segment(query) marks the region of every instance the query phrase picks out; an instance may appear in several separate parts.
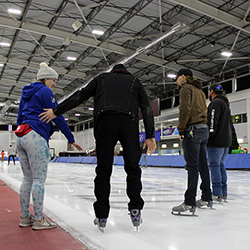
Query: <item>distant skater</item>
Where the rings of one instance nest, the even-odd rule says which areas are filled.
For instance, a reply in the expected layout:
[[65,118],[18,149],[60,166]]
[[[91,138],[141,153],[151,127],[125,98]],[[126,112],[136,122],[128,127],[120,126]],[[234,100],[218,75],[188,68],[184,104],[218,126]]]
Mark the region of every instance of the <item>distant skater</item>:
[[4,150],[2,150],[1,155],[1,162],[4,162],[5,153]]
[[12,146],[12,145],[9,146],[8,155],[8,164],[9,166],[10,162],[11,157],[15,166],[15,154],[16,154],[15,150]]

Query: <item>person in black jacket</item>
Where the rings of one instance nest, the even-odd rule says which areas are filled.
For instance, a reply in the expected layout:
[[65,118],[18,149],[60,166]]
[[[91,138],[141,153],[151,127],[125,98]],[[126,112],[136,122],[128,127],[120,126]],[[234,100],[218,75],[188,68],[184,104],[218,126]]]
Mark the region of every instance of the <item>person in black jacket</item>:
[[231,130],[232,126],[231,121],[231,114],[229,106],[229,102],[227,98],[223,94],[224,91],[221,85],[214,84],[210,86],[209,94],[209,98],[211,102],[208,107],[208,118],[207,122],[209,129],[209,137],[207,145],[207,151],[208,163],[211,174],[213,200],[221,202],[223,197],[225,201],[227,198],[227,175],[226,170],[224,164],[225,157],[227,156],[229,148],[231,144]]
[[94,222],[102,229],[106,226],[107,219],[109,215],[110,175],[111,177],[114,152],[114,147],[119,139],[123,148],[124,167],[127,174],[127,194],[129,198],[128,208],[134,226],[139,227],[141,220],[141,212],[144,202],[140,194],[142,189],[141,178],[141,170],[139,166],[139,162],[141,154],[139,139],[138,113],[140,107],[143,117],[146,134],[146,139],[143,146],[148,148],[147,152],[153,153],[156,147],[154,136],[154,121],[152,108],[145,90],[140,81],[135,77],[121,64],[115,65],[110,73],[103,73],[96,77],[85,87],[77,91],[54,109],[44,109],[47,111],[40,114],[42,120],[47,122],[65,112],[77,106],[93,96],[94,98],[94,134],[96,141],[97,162],[95,184],[95,192],[96,200],[94,203],[94,207],[96,218]]

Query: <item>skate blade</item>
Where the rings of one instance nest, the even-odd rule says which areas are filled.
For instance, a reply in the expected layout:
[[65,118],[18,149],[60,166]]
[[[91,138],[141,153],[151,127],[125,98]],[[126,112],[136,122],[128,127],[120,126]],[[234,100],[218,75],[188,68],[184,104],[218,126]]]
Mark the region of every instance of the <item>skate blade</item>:
[[173,211],[171,213],[172,215],[181,216],[190,216],[197,217],[199,216],[193,213],[189,213],[191,214],[186,213],[182,212],[184,213]]
[[206,209],[217,210],[215,208],[211,207],[199,207],[199,209]]
[[97,225],[98,229],[103,233],[104,233],[104,228],[102,226],[101,228],[98,222],[97,224],[94,225]]
[[104,233],[104,228],[103,228],[98,225],[97,225],[99,230],[103,233]]
[[222,202],[214,201],[213,200],[213,204],[219,205],[223,205],[223,203]]
[[104,228],[102,226],[101,228],[98,222],[97,221],[96,223],[94,219],[94,226],[95,224],[101,232],[104,233]]

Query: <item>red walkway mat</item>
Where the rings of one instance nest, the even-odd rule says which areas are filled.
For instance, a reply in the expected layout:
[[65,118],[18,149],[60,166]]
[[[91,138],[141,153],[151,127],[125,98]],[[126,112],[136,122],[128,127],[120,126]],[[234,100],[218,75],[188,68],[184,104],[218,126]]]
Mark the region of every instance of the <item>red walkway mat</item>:
[[20,217],[21,213],[20,212],[19,195],[0,180],[0,249],[3,250],[48,250],[86,250],[88,249],[79,242],[58,226],[57,228],[48,230],[42,230],[38,231],[32,230],[32,227],[22,228],[19,227]]

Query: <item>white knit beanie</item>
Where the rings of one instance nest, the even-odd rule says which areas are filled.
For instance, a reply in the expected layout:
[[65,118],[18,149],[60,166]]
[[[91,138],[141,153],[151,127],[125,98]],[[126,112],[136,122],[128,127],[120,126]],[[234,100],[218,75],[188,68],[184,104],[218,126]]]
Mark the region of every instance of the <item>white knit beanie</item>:
[[38,71],[37,76],[37,80],[48,79],[57,79],[58,77],[58,75],[56,71],[47,65],[47,63],[43,62],[41,63],[40,64],[40,69]]

